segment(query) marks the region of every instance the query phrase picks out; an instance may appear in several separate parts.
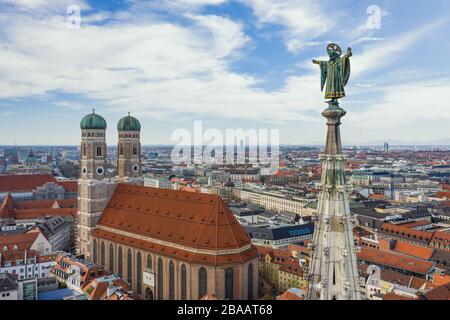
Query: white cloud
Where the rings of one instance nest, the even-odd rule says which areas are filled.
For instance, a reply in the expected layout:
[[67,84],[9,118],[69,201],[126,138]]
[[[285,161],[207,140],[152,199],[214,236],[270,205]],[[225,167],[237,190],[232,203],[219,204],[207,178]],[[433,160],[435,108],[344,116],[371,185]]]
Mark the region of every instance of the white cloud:
[[379,89],[383,96],[381,100],[376,103],[367,102],[368,108],[361,112],[354,112],[349,115],[349,120],[355,125],[362,126],[366,128],[391,129],[396,129],[400,125],[414,122],[419,119],[426,120],[450,120],[450,114],[448,111],[448,106],[445,102],[450,91],[450,80],[445,80],[403,84]]
[[[235,117],[271,121],[282,121],[297,118],[310,119],[302,115],[303,110],[315,110],[321,95],[318,86],[317,76],[292,77],[287,79],[285,87],[275,92],[267,92],[254,87],[259,81],[253,77],[231,71],[230,64],[240,57],[240,51],[250,40],[243,31],[242,25],[227,18],[211,15],[189,14],[185,16],[193,23],[185,25],[149,20],[145,23],[122,20],[113,24],[94,25],[84,22],[81,29],[67,29],[64,16],[53,14],[46,19],[37,19],[32,15],[19,14],[0,21],[3,37],[0,49],[0,98],[44,96],[54,91],[78,95],[97,101],[107,108],[122,113],[130,110],[139,115],[155,117],[166,117],[176,114],[211,115],[222,117]],[[57,106],[77,108],[82,106],[60,102]]]
[[[0,13],[0,98],[46,96],[53,92],[67,93],[96,101],[108,110],[124,114],[129,110],[138,116],[157,118],[191,115],[279,122],[299,120],[322,121],[319,115],[324,95],[320,91],[319,70],[309,61],[300,62],[299,66],[307,69],[306,75],[288,77],[279,90],[269,91],[257,88],[260,80],[248,75],[232,71],[232,65],[251,41],[244,31],[244,26],[228,18],[214,15],[203,15],[191,10],[184,18],[183,24],[164,21],[151,15],[138,21],[133,20],[125,13],[117,13],[114,18],[122,17],[110,24],[108,15],[97,16],[85,15],[81,29],[67,29],[64,15],[51,12],[45,20],[28,13]],[[416,111],[405,116],[406,106],[421,110],[420,106],[426,105],[429,112],[439,113],[443,111],[436,98],[444,100],[442,93],[449,89],[446,83],[414,84],[414,95],[408,95],[408,87],[376,88],[360,77],[366,72],[384,66],[398,58],[396,53],[413,45],[436,26],[431,25],[390,40],[378,41],[377,47],[366,47],[352,58],[352,77],[359,78],[352,89],[357,94],[371,90],[378,90],[379,94],[373,104],[377,107],[361,112],[352,112],[348,122],[363,123],[365,118],[375,119],[373,124],[394,125],[383,118],[403,116],[404,121],[422,116]],[[288,26],[287,41],[292,40],[296,37],[313,38],[328,28],[308,20],[315,13],[312,2],[287,1],[284,5],[269,6],[269,1],[251,0],[262,24],[281,22]],[[82,108],[81,104],[62,100],[56,106],[74,109]],[[307,16],[305,24],[295,21],[296,14],[288,9]],[[319,14],[313,17],[322,24]],[[99,19],[103,20],[102,24],[92,24]]]
[[401,52],[409,48],[419,40],[447,22],[446,20],[440,20],[424,26],[423,26],[401,35],[384,41],[379,41],[376,45],[365,47],[361,54],[354,53],[352,60],[352,72],[354,76],[360,76],[363,72],[370,71],[377,69],[379,70],[400,57]]
[[25,11],[30,12],[34,14],[40,13],[59,12],[66,12],[67,8],[74,5],[79,7],[82,9],[88,9],[89,7],[86,1],[82,0],[0,0],[0,6],[7,6],[16,10],[21,11]]
[[261,25],[268,24],[276,24],[281,25],[285,28],[284,39],[288,51],[294,52],[298,51],[302,48],[311,44],[310,40],[324,34],[331,29],[334,24],[334,18],[326,14],[326,2],[322,2],[307,0],[300,1],[296,0],[277,1],[269,0],[243,0],[242,2],[252,8],[258,20]]

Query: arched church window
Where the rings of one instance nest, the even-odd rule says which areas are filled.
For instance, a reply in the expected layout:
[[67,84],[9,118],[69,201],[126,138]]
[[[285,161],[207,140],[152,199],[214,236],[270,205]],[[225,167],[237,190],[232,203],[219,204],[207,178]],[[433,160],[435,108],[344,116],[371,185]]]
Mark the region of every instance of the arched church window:
[[141,253],[138,251],[136,259],[136,270],[137,276],[136,274],[137,282],[137,293],[140,294],[142,293],[142,260]]
[[93,244],[93,259],[94,263],[97,263],[97,243],[96,239],[94,239]]
[[97,155],[98,157],[102,156],[102,149],[99,145],[97,148]]
[[132,256],[131,249],[128,249],[127,256],[127,279],[128,283],[132,284]]
[[83,151],[82,152],[83,156],[86,156],[87,152],[87,149],[86,144],[83,144]]
[[118,272],[121,277],[123,273],[123,259],[122,250],[121,246],[119,246],[118,253]]
[[148,253],[147,260],[147,268],[151,270],[152,268],[152,256],[149,254]]
[[232,300],[233,298],[233,269],[234,268],[230,267],[226,269],[225,276],[225,299]]
[[114,249],[112,244],[110,244],[109,253],[109,268],[110,272],[114,272]]
[[201,267],[198,272],[198,299],[200,299],[206,295],[207,293],[207,272],[205,268],[203,267]]
[[253,298],[253,265],[251,262],[248,266],[248,300],[252,300]]
[[137,147],[135,146],[133,146],[133,155],[137,155]]
[[174,300],[175,298],[174,292],[175,288],[175,280],[174,269],[174,265],[173,261],[170,261],[169,266],[169,300]]
[[100,261],[101,259],[101,265],[104,266],[105,264],[105,246],[103,240],[101,243],[100,253],[101,257]]
[[163,300],[163,263],[162,258],[160,258],[158,259],[157,276],[157,295],[159,300]]
[[181,300],[186,300],[187,298],[187,273],[186,266],[183,264],[181,268]]

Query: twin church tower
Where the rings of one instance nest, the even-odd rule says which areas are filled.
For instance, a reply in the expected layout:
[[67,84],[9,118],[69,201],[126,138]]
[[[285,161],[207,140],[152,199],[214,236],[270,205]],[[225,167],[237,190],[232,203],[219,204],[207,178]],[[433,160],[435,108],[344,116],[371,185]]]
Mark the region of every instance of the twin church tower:
[[107,156],[106,133],[107,124],[104,118],[94,112],[85,116],[80,122],[81,134],[80,167],[80,178],[78,182],[78,213],[76,250],[78,255],[83,255],[86,259],[91,260],[91,232],[95,227],[118,183],[143,184],[141,162],[141,153],[140,134],[141,126],[138,120],[129,114],[118,121],[117,128],[118,134],[116,177],[108,174],[107,165]]

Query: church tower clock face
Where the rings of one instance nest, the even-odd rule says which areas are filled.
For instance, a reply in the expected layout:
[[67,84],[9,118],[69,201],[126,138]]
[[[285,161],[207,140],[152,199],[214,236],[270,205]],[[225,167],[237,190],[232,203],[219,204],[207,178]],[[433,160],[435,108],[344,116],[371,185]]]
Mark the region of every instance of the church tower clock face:
[[82,170],[82,172],[84,175],[87,174],[87,169],[84,167]]
[[135,164],[132,166],[132,168],[133,172],[137,173],[139,170],[139,165]]
[[97,174],[101,175],[105,172],[104,171],[103,167],[98,167],[97,170]]

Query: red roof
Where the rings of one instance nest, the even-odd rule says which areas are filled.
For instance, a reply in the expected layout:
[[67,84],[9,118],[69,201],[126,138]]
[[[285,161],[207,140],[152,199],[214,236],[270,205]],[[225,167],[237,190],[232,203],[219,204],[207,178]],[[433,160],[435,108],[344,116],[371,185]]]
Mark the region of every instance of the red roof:
[[74,180],[64,180],[56,182],[60,185],[63,186],[66,191],[68,192],[72,192],[77,193],[78,191],[78,181]]
[[450,300],[450,282],[446,284],[438,287],[426,293],[424,297],[422,298],[425,300]]
[[22,201],[14,201],[9,193],[8,193],[0,208],[0,219],[18,219],[16,220],[33,219],[48,216],[65,216],[72,215],[74,218],[77,214],[77,199],[42,200]]
[[383,194],[370,194],[369,197],[371,199],[385,199],[385,195]]
[[281,271],[292,274],[296,276],[301,276],[303,275],[303,271],[297,260],[289,258],[290,259],[288,259],[284,261],[279,269]]
[[431,262],[392,253],[364,247],[362,247],[360,252],[357,255],[358,259],[364,261],[375,264],[380,265],[388,266],[397,269],[402,269],[411,272],[421,274],[427,274],[431,271],[434,266],[435,265]]
[[443,198],[450,199],[450,192],[437,192],[435,196],[437,198]]
[[11,262],[14,267],[16,264],[16,260],[21,260],[25,259],[25,253],[27,259],[38,257],[38,255],[37,251],[33,250],[19,250],[15,251],[11,251],[1,252],[1,261],[0,267],[4,267],[5,262]]
[[56,184],[56,179],[52,175],[48,174],[36,174],[34,175],[0,175],[0,192],[18,192],[23,191],[21,192],[31,191],[36,188],[44,185],[49,182],[55,182]]
[[435,244],[437,243],[441,245],[448,246],[450,245],[450,233],[448,233],[440,231],[436,231],[433,235],[430,242]]
[[13,218],[13,214],[14,202],[12,197],[10,193],[8,192],[5,198],[1,204],[0,209],[0,220],[4,220],[2,219],[8,220],[12,218]]
[[30,209],[47,208],[45,209],[52,208],[75,208],[77,205],[77,200],[78,199],[75,198],[71,199],[66,199],[44,200],[37,200],[19,201],[15,201],[13,206],[17,209]]
[[[24,233],[18,233],[2,235],[0,237],[0,249],[2,252],[5,245],[8,249],[8,251],[26,250],[30,250],[31,247],[35,241],[39,234],[39,232],[26,232]],[[17,245],[18,249],[14,249],[15,245]]]
[[412,229],[399,225],[388,223],[383,223],[379,230],[379,232],[397,237],[404,238],[415,241],[423,243],[428,243],[432,237],[433,233]]
[[278,295],[277,300],[303,300],[301,296],[294,292],[290,290],[287,290],[279,296]]
[[416,298],[408,297],[396,294],[392,292],[389,292],[383,296],[383,300],[416,300]]
[[[256,250],[252,246],[248,235],[219,196],[210,194],[188,192],[123,184],[119,184],[116,189],[101,217],[94,232],[94,236],[104,238],[153,251],[158,251],[165,255],[173,255],[185,260],[199,260],[214,264],[221,263],[246,261],[257,256]],[[195,250],[210,250],[214,251],[235,250],[240,253],[225,255],[213,255],[196,253]],[[182,250],[154,243],[150,239],[164,241],[189,248],[188,250]],[[147,242],[136,238],[120,235],[121,231],[150,238]]]
[[255,246],[259,254],[260,258],[260,259],[264,259],[265,256],[268,255],[272,258],[272,263],[276,263],[277,264],[282,265],[288,260],[291,258],[291,253],[289,250],[283,249],[274,249],[269,247],[259,246]]
[[402,241],[397,241],[395,246],[394,251],[405,254],[417,257],[422,259],[429,260],[433,254],[434,250],[434,249],[427,248],[413,245]]

